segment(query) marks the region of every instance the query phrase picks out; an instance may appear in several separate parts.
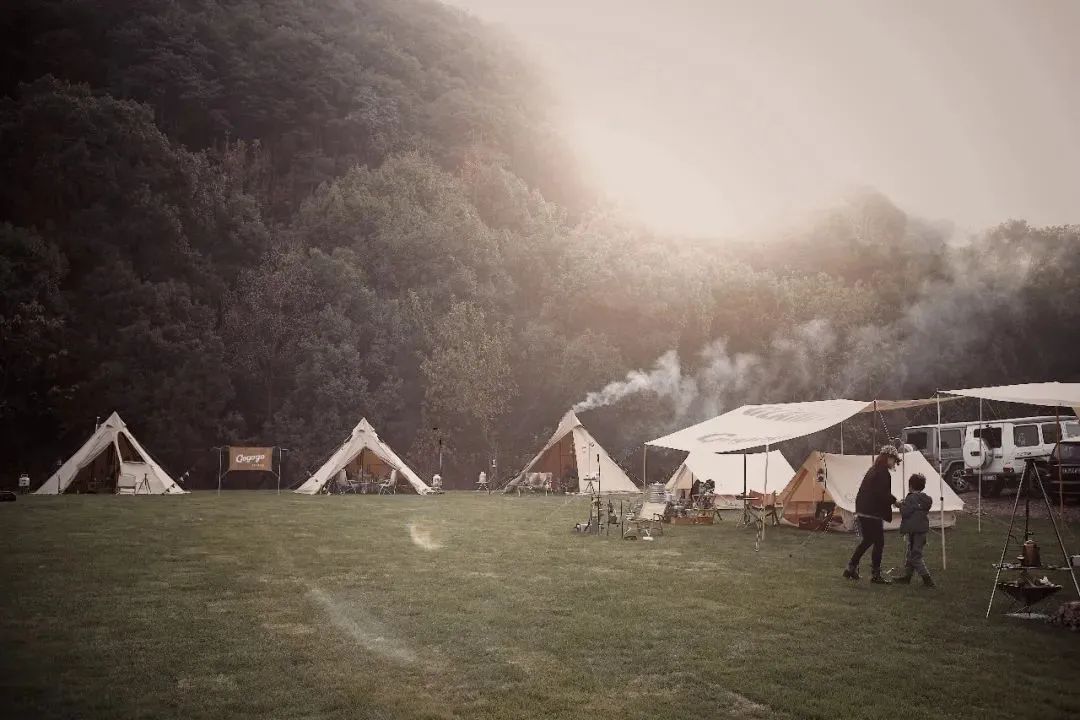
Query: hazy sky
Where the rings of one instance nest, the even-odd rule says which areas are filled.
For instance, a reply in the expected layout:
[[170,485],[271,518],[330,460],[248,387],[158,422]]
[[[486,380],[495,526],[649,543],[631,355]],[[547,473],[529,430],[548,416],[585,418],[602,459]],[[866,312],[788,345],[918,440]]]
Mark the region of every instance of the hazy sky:
[[662,230],[714,234],[776,224],[858,185],[876,186],[906,210],[976,228],[1019,216],[1037,223],[1080,222],[1080,0],[787,1],[739,0],[450,0],[521,39],[524,50],[542,70],[560,103],[556,114],[596,186],[640,218]]

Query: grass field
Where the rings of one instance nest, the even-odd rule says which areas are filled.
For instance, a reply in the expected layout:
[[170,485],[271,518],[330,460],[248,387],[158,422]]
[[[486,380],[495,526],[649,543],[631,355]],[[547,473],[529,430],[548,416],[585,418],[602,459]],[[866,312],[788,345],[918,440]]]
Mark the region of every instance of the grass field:
[[[773,530],[755,553],[753,533],[728,524],[677,529],[653,543],[582,537],[569,531],[586,514],[587,500],[451,494],[439,497],[316,497],[236,492],[175,497],[29,497],[0,507],[0,679],[5,717],[30,718],[692,718],[1063,718],[1080,716],[1080,635],[983,615],[1004,528],[997,520],[980,536],[969,517],[950,536],[949,570],[941,573],[939,538],[928,548],[940,590],[847,583],[838,574],[854,542],[849,536],[815,536],[789,529]],[[890,535],[886,565],[901,561],[899,536]],[[1053,535],[1041,533],[1045,556]]]

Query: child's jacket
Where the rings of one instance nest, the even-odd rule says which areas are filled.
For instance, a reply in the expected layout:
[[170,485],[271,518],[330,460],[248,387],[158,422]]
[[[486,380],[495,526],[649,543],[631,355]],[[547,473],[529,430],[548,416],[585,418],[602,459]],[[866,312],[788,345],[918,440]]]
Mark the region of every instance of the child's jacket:
[[905,497],[900,506],[901,524],[899,529],[900,533],[927,533],[929,529],[929,511],[932,505],[932,500],[930,496],[921,492],[911,492]]

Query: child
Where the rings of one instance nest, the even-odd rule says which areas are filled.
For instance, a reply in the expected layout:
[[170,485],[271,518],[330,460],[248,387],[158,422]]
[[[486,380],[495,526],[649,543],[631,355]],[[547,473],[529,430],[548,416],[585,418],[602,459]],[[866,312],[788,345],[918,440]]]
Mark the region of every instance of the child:
[[899,532],[907,534],[908,538],[905,574],[895,581],[904,584],[909,584],[914,572],[918,572],[926,587],[933,588],[935,585],[923,560],[923,554],[929,530],[929,511],[932,505],[932,498],[924,492],[926,481],[925,476],[917,473],[912,475],[909,480],[909,492],[900,504],[901,523]]

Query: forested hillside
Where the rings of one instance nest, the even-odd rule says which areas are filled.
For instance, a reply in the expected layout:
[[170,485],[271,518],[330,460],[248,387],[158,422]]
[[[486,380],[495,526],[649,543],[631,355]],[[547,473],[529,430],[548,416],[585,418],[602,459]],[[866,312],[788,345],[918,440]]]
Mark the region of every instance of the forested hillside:
[[572,404],[639,367],[657,382],[595,414],[594,432],[618,457],[648,437],[739,403],[846,397],[900,397],[963,384],[1080,378],[1080,227],[1034,228],[1013,220],[971,239],[908,215],[872,190],[854,195],[782,234],[735,241],[658,237],[596,203],[544,109],[551,98],[506,41],[459,11],[425,0],[219,0],[9,0],[0,7],[0,172],[0,450],[20,464],[0,471],[5,485],[23,468],[40,478],[92,429],[94,418],[117,409],[175,475],[195,466],[191,485],[212,478],[210,447],[233,441],[292,447],[288,480],[300,479],[365,416],[424,473],[433,470],[438,427],[447,447],[448,478],[465,486],[493,452],[505,473],[521,462]]

